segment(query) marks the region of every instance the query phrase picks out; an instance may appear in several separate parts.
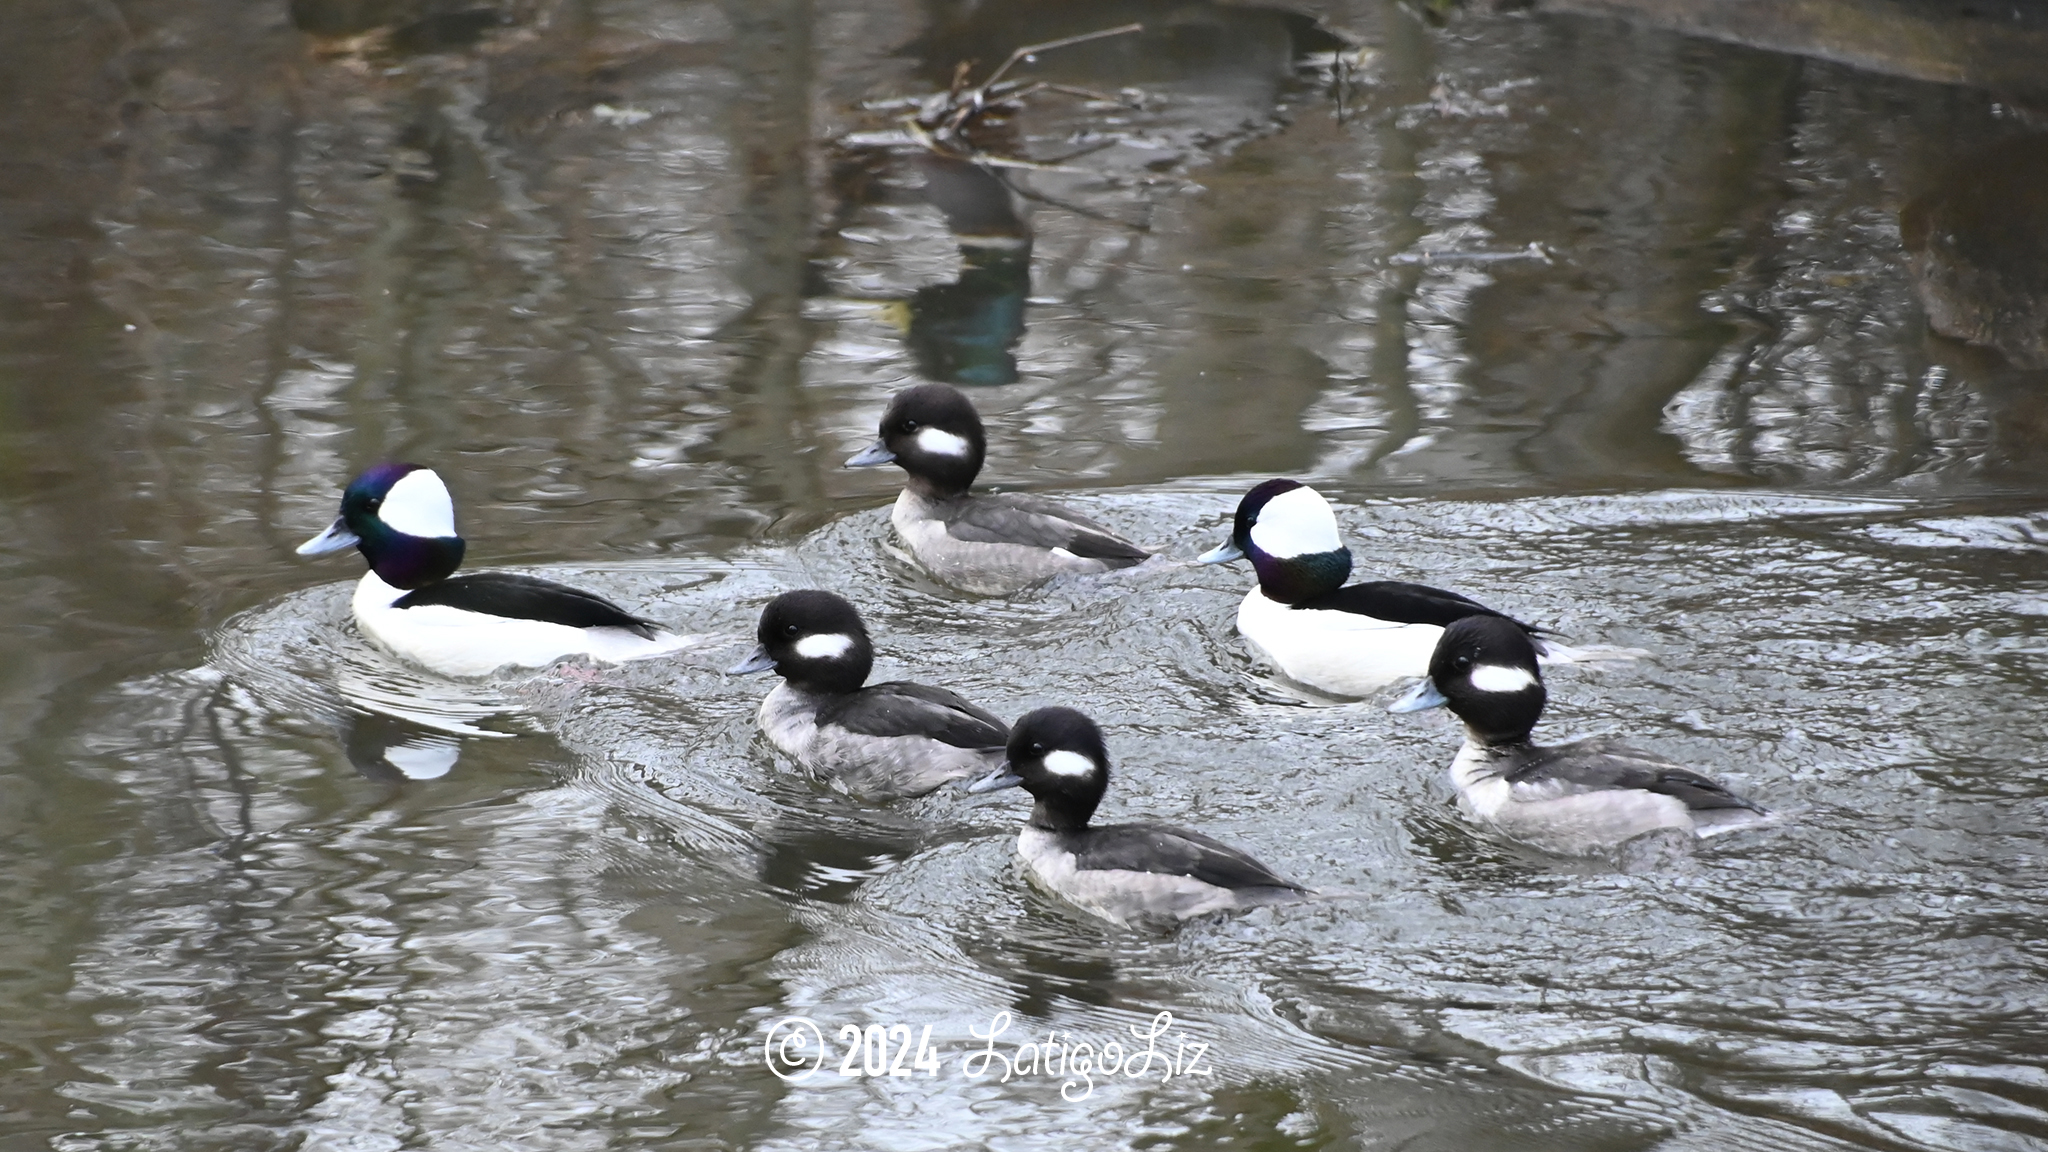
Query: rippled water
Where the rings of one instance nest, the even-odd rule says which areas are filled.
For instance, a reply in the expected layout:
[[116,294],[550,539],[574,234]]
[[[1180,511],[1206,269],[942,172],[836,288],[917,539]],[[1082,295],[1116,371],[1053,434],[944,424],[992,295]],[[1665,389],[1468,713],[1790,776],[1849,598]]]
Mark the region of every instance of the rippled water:
[[[2048,726],[2047,377],[1925,332],[1897,231],[1898,205],[1939,185],[1948,159],[2024,130],[1992,96],[1586,18],[1340,3],[1294,10],[1157,1],[1011,7],[613,2],[506,7],[502,26],[431,6],[300,3],[258,16],[199,0],[88,15],[35,0],[0,51],[37,98],[0,187],[26,225],[3,244],[0,613],[15,641],[0,674],[0,1146],[71,1149],[1246,1147],[1613,1149],[2048,1148],[2043,729]],[[1450,805],[1451,720],[1305,698],[1252,663],[1231,622],[1248,573],[1192,566],[1254,480],[1304,476],[1334,499],[1363,574],[1449,585],[1609,656],[1553,670],[1548,738],[1615,731],[1733,783],[1786,815],[1780,825],[1701,846],[1561,862],[1475,834]],[[1104,816],[1184,822],[1245,848],[1328,898],[1155,935],[1109,929],[1027,888],[1012,857],[1020,795],[944,793],[884,808],[856,806],[782,763],[753,728],[764,679],[727,677],[766,598],[798,585],[840,590],[868,617],[884,676],[945,684],[1003,715],[1064,702],[1103,720],[1117,771]],[[473,560],[574,580],[703,639],[674,660],[444,682],[368,648],[346,618],[355,560],[295,561],[355,467],[392,455],[435,463],[455,489]],[[1165,555],[1139,569],[988,601],[949,593],[885,553],[894,475],[842,470],[895,388],[929,373],[985,384],[973,392],[991,427],[991,484],[1054,493]],[[926,203],[931,168],[889,143],[895,98],[943,87],[957,61],[1128,21],[1148,32],[1044,55],[1033,75],[1118,100],[1041,93],[982,146],[1069,168],[1024,173],[1015,204]],[[935,1075],[840,1076],[840,1027],[904,1024],[942,1057]],[[835,1053],[819,1073],[785,1082],[764,1061],[773,1027],[809,1018]],[[1155,1034],[1142,1075],[1074,1072],[1074,1046],[1141,1048]]]

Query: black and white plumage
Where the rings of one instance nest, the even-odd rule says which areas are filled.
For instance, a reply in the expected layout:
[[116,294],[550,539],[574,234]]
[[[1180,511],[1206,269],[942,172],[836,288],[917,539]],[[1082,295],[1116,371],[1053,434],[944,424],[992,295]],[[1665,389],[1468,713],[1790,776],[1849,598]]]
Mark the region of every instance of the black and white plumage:
[[596,594],[531,576],[491,571],[454,575],[465,553],[465,541],[456,533],[451,496],[437,473],[414,464],[392,463],[375,466],[354,479],[343,494],[340,515],[324,533],[300,546],[301,555],[322,554],[354,545],[371,565],[351,600],[354,617],[365,635],[392,653],[436,672],[454,676],[481,676],[503,666],[535,667],[580,654],[611,663],[668,654],[690,642]]
[[1539,847],[1566,854],[1594,853],[1658,829],[1674,829],[1705,837],[1767,821],[1769,812],[1707,777],[1664,758],[1605,737],[1551,747],[1536,746],[1530,737],[1548,699],[1530,638],[1511,622],[1495,617],[1472,617],[1447,626],[1433,655],[1428,679],[1391,708],[1399,713],[1447,705],[1466,724],[1467,740],[1448,771],[1463,810],[1472,818]]
[[1423,676],[1443,627],[1472,615],[1507,619],[1526,632],[1535,631],[1463,595],[1419,584],[1388,580],[1345,585],[1352,569],[1352,553],[1341,541],[1333,511],[1320,494],[1294,480],[1272,479],[1255,486],[1239,503],[1230,540],[1200,557],[1202,564],[1249,558],[1260,581],[1242,600],[1237,618],[1239,632],[1289,679],[1338,696],[1365,696],[1399,679]]
[[1102,733],[1090,718],[1068,707],[1039,708],[1020,719],[1011,732],[1005,764],[969,787],[977,793],[1020,785],[1037,800],[1018,839],[1018,851],[1035,881],[1077,906],[1118,924],[1154,921],[1176,922],[1201,915],[1302,899],[1310,890],[1284,878],[1242,851],[1194,831],[1153,822],[1094,826],[1089,823],[1107,788],[1110,768]]
[[657,639],[663,630],[657,622],[631,614],[603,596],[528,575],[507,572],[487,571],[461,574],[408,591],[392,604],[394,608],[409,609],[436,604],[486,616],[534,621],[577,629],[605,627],[616,628],[647,640]]
[[1014,494],[978,495],[969,490],[985,459],[986,437],[980,417],[966,396],[948,384],[930,383],[903,390],[893,398],[881,421],[879,442],[847,461],[853,467],[894,463],[906,470],[908,481],[892,512],[892,524],[913,559],[943,583],[978,594],[1005,594],[1059,574],[1100,572],[1139,564],[1150,554],[1100,524],[1049,501]]
[[1002,720],[945,689],[901,681],[864,685],[873,663],[873,648],[859,613],[844,598],[818,589],[781,593],[764,607],[757,630],[758,647],[733,673],[776,671],[784,680],[762,701],[758,723],[771,742],[812,772],[860,800],[881,801],[925,794],[945,783],[983,772],[1001,761],[1010,730]]

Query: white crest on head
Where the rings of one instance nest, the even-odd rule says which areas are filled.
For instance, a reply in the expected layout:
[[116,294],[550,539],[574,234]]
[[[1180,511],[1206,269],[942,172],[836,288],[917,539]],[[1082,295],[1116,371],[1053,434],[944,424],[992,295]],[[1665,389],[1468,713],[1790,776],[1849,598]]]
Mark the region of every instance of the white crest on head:
[[1299,487],[1284,492],[1268,501],[1259,511],[1250,533],[1252,542],[1267,555],[1278,558],[1333,552],[1343,547],[1334,514],[1328,502],[1310,487]]
[[831,659],[843,656],[853,648],[855,643],[852,636],[841,633],[805,635],[794,647],[799,656],[812,659]]
[[430,469],[417,469],[399,478],[386,495],[376,514],[387,526],[403,534],[420,537],[452,537],[456,535],[451,496],[441,478]]
[[1484,692],[1499,693],[1512,693],[1526,690],[1537,683],[1535,675],[1524,668],[1499,665],[1480,665],[1470,670],[1469,679],[1474,688]]
[[1043,763],[1047,771],[1055,775],[1076,778],[1084,778],[1094,775],[1097,769],[1095,762],[1083,754],[1071,751],[1060,750],[1049,753],[1043,757]]
[[934,427],[925,427],[915,435],[915,443],[918,449],[926,454],[959,457],[967,457],[972,447],[966,438]]

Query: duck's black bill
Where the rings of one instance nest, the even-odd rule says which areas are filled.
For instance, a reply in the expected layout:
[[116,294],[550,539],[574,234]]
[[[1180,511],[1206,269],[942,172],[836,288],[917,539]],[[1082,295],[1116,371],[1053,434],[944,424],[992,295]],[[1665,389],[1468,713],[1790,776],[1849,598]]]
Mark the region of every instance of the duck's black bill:
[[846,461],[846,467],[861,467],[881,465],[895,462],[897,458],[894,453],[889,450],[884,443],[879,441]]
[[963,785],[966,791],[977,794],[991,792],[1017,786],[1022,783],[1022,778],[1005,765],[984,776]]
[[359,542],[358,536],[347,528],[343,520],[338,517],[324,532],[300,545],[296,550],[296,554],[310,556],[333,552],[355,545]]
[[1406,694],[1388,706],[1389,712],[1404,713],[1421,711],[1445,706],[1449,703],[1448,699],[1436,686],[1432,680],[1424,679]]

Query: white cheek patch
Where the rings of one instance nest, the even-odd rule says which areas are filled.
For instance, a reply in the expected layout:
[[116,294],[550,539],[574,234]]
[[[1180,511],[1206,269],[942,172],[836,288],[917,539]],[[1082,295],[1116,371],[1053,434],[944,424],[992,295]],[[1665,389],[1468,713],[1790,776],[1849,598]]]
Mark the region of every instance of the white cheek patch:
[[1096,771],[1096,764],[1084,755],[1070,751],[1056,751],[1046,755],[1042,761],[1047,771],[1055,775],[1074,778],[1084,778],[1094,775]]
[[451,497],[441,478],[429,469],[418,469],[400,478],[387,493],[376,515],[387,525],[401,534],[422,537],[452,537],[456,535]]
[[1260,509],[1250,534],[1252,542],[1267,555],[1278,558],[1333,552],[1343,547],[1334,514],[1326,500],[1312,489],[1304,487],[1287,491],[1269,501]]
[[1471,671],[1469,679],[1474,688],[1480,691],[1492,693],[1511,693],[1523,691],[1537,684],[1536,676],[1524,668],[1493,665],[1480,665]]
[[845,656],[854,646],[854,638],[845,634],[815,634],[802,638],[794,647],[799,656],[811,659],[830,659]]
[[957,457],[965,457],[969,455],[971,444],[966,438],[935,428],[927,427],[916,433],[915,442],[918,449],[926,454]]

